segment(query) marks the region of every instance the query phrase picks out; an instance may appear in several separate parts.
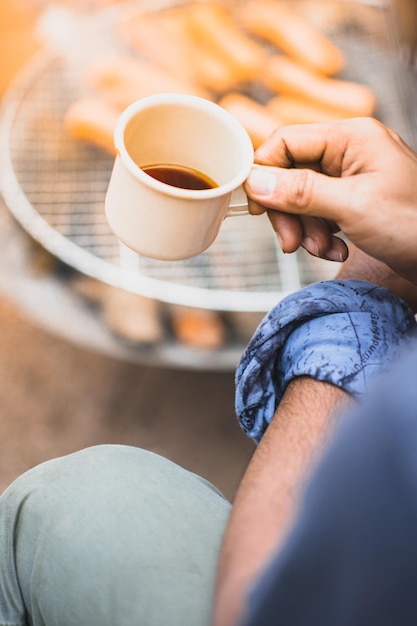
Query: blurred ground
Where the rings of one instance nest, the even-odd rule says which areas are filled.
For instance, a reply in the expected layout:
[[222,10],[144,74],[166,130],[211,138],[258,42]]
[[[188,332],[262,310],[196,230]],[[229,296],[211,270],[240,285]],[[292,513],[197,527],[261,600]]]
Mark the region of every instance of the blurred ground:
[[120,443],[143,447],[158,452],[213,481],[228,497],[232,497],[242,472],[252,451],[252,445],[241,432],[234,417],[233,402],[233,374],[195,372],[149,367],[127,363],[88,351],[49,334],[26,319],[14,304],[0,296],[0,438],[1,444],[0,467],[0,491],[23,471],[44,460],[88,446],[103,443]]

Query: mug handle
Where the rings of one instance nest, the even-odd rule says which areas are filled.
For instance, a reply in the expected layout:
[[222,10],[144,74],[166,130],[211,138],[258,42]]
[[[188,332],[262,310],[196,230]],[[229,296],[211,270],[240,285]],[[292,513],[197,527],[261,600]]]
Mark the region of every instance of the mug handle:
[[247,196],[242,186],[233,191],[232,193],[228,211],[226,212],[225,217],[241,216],[250,214],[248,208]]

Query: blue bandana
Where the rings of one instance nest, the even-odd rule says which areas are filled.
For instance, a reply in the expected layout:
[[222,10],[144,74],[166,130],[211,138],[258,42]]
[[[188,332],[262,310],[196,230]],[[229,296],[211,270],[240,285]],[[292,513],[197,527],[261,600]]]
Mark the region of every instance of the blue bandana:
[[404,343],[415,333],[417,327],[414,315],[408,305],[389,291],[366,282],[353,280],[345,281],[334,280],[315,283],[283,299],[265,316],[243,354],[236,373],[236,412],[243,430],[258,443],[271,420],[289,382],[296,377],[306,375],[341,387],[355,397],[359,397],[366,392],[371,381],[390,369],[392,363],[398,356]]

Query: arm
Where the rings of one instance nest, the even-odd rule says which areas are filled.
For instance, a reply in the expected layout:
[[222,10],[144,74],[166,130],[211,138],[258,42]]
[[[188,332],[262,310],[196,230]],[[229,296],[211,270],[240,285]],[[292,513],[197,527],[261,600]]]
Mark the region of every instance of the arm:
[[271,424],[254,454],[238,490],[224,540],[219,566],[214,616],[214,626],[233,626],[244,609],[245,594],[249,584],[256,576],[270,554],[283,539],[294,512],[298,493],[330,429],[336,413],[347,405],[350,397],[342,390],[332,385],[305,377],[294,380],[290,385]]
[[[214,626],[230,626],[236,624],[239,616],[244,609],[247,591],[270,555],[284,540],[296,510],[300,488],[309,477],[316,458],[320,456],[321,447],[331,433],[333,422],[351,401],[349,395],[338,387],[301,376],[290,383],[273,419],[254,454],[239,488],[224,539],[219,566],[214,617]],[[338,279],[360,278],[389,289],[408,303],[413,310],[417,310],[417,287],[397,275],[384,264],[366,255],[353,246],[349,258],[340,268]]]
[[[417,155],[393,133],[374,120],[357,119],[338,123],[292,126],[280,129],[255,153],[257,164],[246,184],[250,207],[253,213],[266,209],[284,251],[291,252],[302,246],[314,255],[341,261],[348,257],[347,245],[333,234],[341,228],[352,244],[349,260],[342,265],[338,277],[342,279],[358,278],[389,289],[407,301],[415,312],[417,303],[417,288],[397,274],[402,274],[417,283],[417,249],[415,245],[417,230]],[[272,421],[254,454],[237,493],[220,558],[214,613],[214,626],[234,626],[244,610],[247,591],[273,550],[282,543],[296,509],[299,490],[309,475],[337,413],[350,401],[348,395],[337,387],[301,376],[290,383]]]

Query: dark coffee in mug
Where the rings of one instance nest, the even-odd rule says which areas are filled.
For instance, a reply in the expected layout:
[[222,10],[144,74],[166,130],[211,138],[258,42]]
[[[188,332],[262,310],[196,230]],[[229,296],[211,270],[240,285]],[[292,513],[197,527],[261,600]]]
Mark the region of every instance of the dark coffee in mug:
[[182,166],[166,164],[154,164],[156,165],[143,166],[141,169],[147,174],[161,182],[179,188],[194,190],[204,190],[218,187],[218,184],[206,175],[192,168]]

